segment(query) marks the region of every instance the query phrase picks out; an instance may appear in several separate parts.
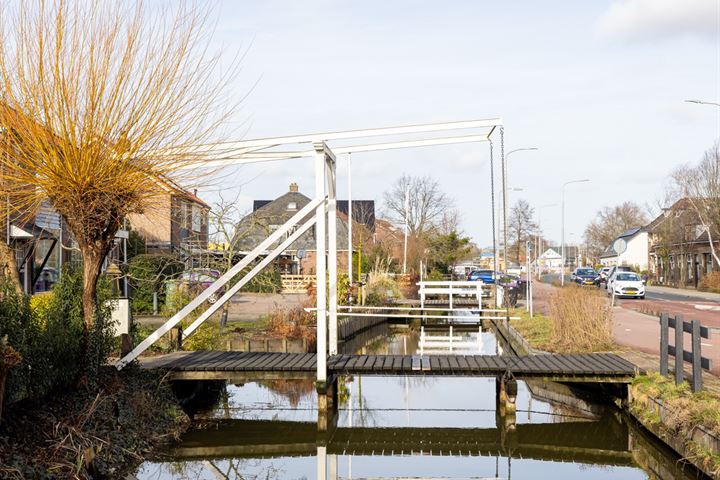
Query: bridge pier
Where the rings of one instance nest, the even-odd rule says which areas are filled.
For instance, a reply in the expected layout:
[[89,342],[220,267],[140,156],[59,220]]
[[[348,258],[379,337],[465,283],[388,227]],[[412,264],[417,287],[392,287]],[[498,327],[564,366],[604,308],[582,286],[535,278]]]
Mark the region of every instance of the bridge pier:
[[318,417],[318,432],[326,432],[334,427],[337,419],[338,399],[337,376],[331,375],[326,382],[316,382]]
[[515,416],[516,409],[517,385],[517,380],[504,375],[496,377],[496,409],[500,414],[504,416],[509,414]]

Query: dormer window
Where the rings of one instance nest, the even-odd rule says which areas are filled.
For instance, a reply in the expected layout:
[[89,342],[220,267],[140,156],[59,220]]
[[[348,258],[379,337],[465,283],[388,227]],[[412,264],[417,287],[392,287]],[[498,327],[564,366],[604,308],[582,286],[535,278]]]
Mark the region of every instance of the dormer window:
[[287,210],[292,211],[298,210],[297,209],[297,203],[295,202],[289,202],[287,206]]

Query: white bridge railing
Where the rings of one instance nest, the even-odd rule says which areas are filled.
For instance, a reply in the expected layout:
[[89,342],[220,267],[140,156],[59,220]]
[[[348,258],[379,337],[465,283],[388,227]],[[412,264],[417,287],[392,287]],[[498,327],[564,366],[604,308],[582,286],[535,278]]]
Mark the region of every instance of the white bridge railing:
[[482,310],[483,287],[484,285],[482,281],[418,281],[420,300],[422,309],[425,305],[426,297],[431,296],[448,296],[449,309],[453,309],[453,298],[456,296],[472,296],[476,298],[478,305],[478,309]]
[[483,346],[482,327],[478,327],[477,339],[473,340],[464,340],[463,335],[453,335],[453,325],[449,327],[449,335],[428,335],[425,330],[425,326],[421,326],[419,345],[420,355],[433,352],[442,351],[455,351],[460,350],[468,352],[475,352],[482,353]]

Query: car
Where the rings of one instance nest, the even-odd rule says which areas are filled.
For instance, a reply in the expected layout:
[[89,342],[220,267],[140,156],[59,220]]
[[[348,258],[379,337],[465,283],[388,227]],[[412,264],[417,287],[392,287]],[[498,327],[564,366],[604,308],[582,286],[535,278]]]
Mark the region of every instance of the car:
[[481,281],[486,284],[495,284],[495,279],[497,275],[493,270],[474,270],[469,273],[467,279],[469,281]]
[[604,267],[600,269],[599,273],[600,281],[603,282],[607,279],[611,270],[611,267]]
[[[212,269],[192,269],[194,270],[184,271],[180,278],[181,283],[187,288],[188,288],[191,294],[197,295],[214,283],[221,275],[220,271]],[[221,287],[208,298],[208,303],[215,303],[225,292],[225,288]]]
[[599,280],[599,275],[594,269],[585,267],[576,268],[571,277],[574,282],[580,285],[596,285]]
[[56,268],[48,267],[44,267],[34,286],[33,292],[37,293],[44,292],[51,290],[55,283],[57,283],[59,279],[59,272]]
[[611,276],[610,276],[607,282],[606,290],[609,296],[626,297],[644,299],[645,297],[645,285],[638,273],[618,270]]

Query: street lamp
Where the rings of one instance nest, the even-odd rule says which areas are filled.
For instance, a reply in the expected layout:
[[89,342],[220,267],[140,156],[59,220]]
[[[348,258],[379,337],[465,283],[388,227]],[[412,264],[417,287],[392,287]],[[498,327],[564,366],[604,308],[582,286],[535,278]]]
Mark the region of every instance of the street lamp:
[[525,151],[538,150],[538,147],[525,147],[521,148],[513,149],[503,156],[502,175],[503,203],[503,218],[504,244],[503,257],[505,262],[505,266],[504,270],[507,271],[507,175],[507,163],[511,154],[520,151]]
[[565,241],[564,222],[565,212],[564,208],[565,194],[565,187],[570,184],[577,183],[589,182],[589,179],[582,179],[565,182],[562,186],[561,216],[561,286],[564,286],[564,277],[566,257],[565,254]]
[[716,106],[720,107],[720,103],[714,102],[705,101],[694,99],[688,99],[690,100],[685,100],[686,103],[692,103],[696,104],[709,105]]
[[546,204],[538,207],[538,219],[536,241],[536,253],[537,273],[538,281],[540,278],[540,274],[539,257],[541,254],[541,248],[540,244],[541,240],[540,237],[541,233],[541,220],[542,210],[545,208],[558,206],[558,204]]

